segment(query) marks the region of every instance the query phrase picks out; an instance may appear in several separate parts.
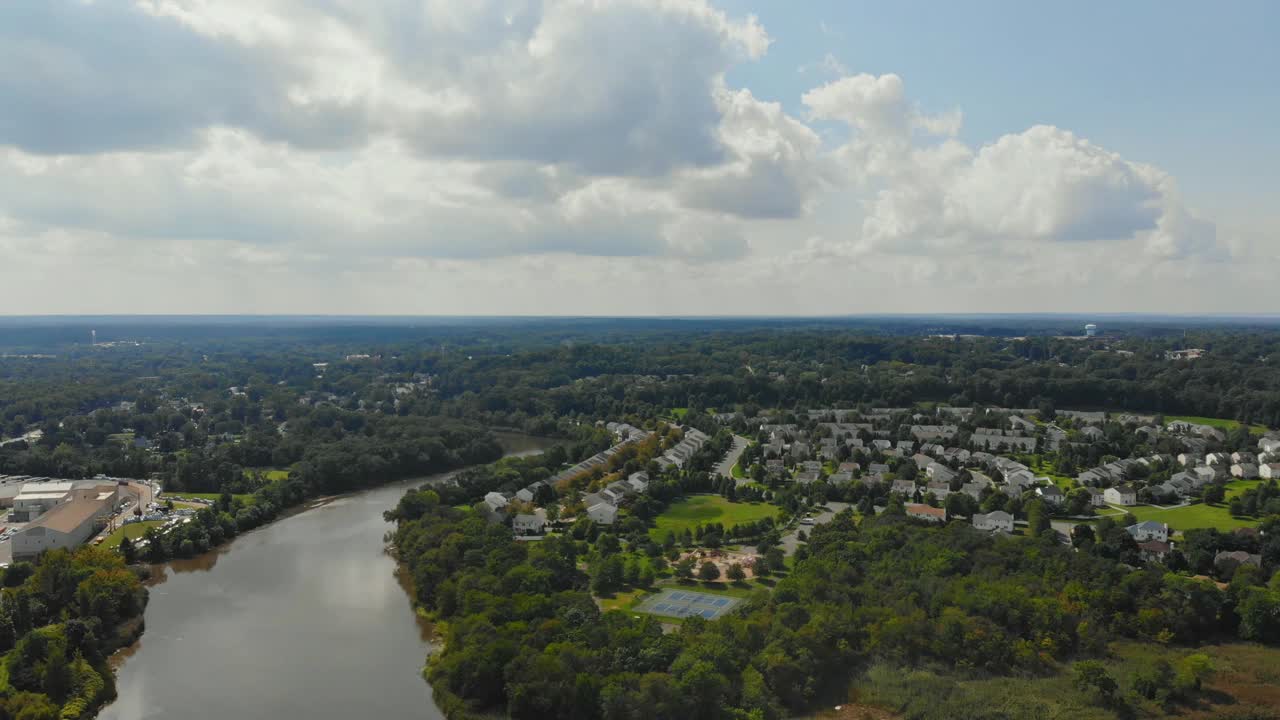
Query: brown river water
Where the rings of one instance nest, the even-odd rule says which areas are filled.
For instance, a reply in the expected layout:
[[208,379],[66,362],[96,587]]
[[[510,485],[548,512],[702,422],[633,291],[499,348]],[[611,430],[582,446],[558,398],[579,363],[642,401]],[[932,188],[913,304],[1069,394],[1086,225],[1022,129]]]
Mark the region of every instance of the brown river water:
[[[395,561],[384,552],[383,535],[393,528],[381,518],[409,488],[448,477],[443,475],[397,483],[328,501],[237,538],[225,547],[196,559],[171,563],[155,568],[162,581],[153,585],[145,614],[146,630],[140,642],[117,656],[118,699],[99,714],[105,720],[244,720],[296,718],[335,720],[442,718],[420,673],[430,646],[427,629],[419,622],[407,593],[397,579]],[[503,433],[500,438],[509,455],[532,454],[550,446],[551,440]]]

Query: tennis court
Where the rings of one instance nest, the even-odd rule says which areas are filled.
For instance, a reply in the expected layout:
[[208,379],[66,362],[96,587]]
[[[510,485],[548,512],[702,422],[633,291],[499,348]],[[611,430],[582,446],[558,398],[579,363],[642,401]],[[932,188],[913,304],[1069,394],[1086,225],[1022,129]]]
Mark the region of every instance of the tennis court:
[[738,598],[707,594],[694,591],[666,589],[648,599],[637,608],[639,612],[676,618],[700,616],[709,620],[714,619],[728,612],[740,602]]

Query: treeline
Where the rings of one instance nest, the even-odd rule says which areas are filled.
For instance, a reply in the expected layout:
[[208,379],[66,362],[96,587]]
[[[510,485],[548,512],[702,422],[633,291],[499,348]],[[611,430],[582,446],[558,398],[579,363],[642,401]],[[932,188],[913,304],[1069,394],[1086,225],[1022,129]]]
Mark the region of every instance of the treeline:
[[1074,552],[1045,538],[994,538],[961,524],[926,528],[893,513],[856,524],[847,513],[813,530],[806,552],[771,595],[760,593],[736,613],[716,621],[686,620],[676,634],[664,634],[656,618],[621,612],[600,613],[589,592],[591,580],[579,562],[600,554],[601,539],[592,546],[565,535],[534,543],[514,543],[506,529],[440,503],[433,491],[416,492],[397,511],[396,547],[409,570],[419,602],[441,622],[447,643],[427,671],[439,702],[451,718],[474,717],[501,710],[514,718],[779,718],[811,710],[828,692],[838,693],[861,670],[885,662],[903,668],[937,664],[966,677],[1058,673],[1075,661],[1104,655],[1108,641],[1123,637],[1182,644],[1239,638],[1280,643],[1280,583],[1265,584],[1260,574],[1244,574],[1226,588],[1154,567],[1134,568],[1100,554]]
[[114,552],[85,546],[73,553],[58,549],[42,554],[36,563],[18,563],[4,570],[0,625],[0,651],[4,668],[0,672],[0,718],[23,720],[70,720],[92,717],[101,706],[115,697],[115,682],[106,658],[115,650],[132,642],[141,630],[141,617],[147,595],[138,578]]

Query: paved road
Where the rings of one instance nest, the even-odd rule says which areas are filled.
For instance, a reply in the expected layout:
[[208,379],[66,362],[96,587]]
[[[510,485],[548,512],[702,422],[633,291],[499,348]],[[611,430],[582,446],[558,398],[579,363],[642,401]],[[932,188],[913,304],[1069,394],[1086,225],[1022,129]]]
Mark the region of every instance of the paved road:
[[847,503],[835,502],[828,502],[823,510],[812,517],[815,525],[798,525],[783,536],[781,545],[786,555],[792,555],[801,544],[797,534],[799,530],[804,530],[807,536],[814,526],[830,522],[835,515],[851,506]]
[[[734,442],[732,447],[726,454],[724,458],[714,471],[719,475],[725,477],[733,477],[731,470],[745,450],[749,443],[748,439],[740,436],[734,435]],[[746,479],[738,480],[739,485],[750,481]]]

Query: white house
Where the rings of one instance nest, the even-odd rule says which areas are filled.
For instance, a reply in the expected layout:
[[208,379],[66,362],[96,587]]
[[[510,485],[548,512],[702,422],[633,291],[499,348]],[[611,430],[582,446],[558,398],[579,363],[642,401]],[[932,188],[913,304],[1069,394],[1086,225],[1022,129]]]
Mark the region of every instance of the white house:
[[509,504],[509,500],[504,494],[494,491],[486,494],[483,501],[489,506],[490,510],[495,512],[504,508]]
[[519,535],[540,534],[544,532],[546,524],[546,511],[540,508],[532,514],[516,514],[513,519],[513,529],[515,533]]
[[1107,502],[1104,491],[1091,487],[1086,489],[1090,496],[1090,502],[1092,507],[1104,507]]
[[908,497],[913,496],[916,490],[916,486],[913,481],[902,479],[897,479],[893,481],[890,492],[901,494]]
[[1206,465],[1214,466],[1220,464],[1230,464],[1230,456],[1222,452],[1214,452],[1207,455],[1205,459]]
[[975,514],[973,517],[973,524],[976,529],[986,531],[1000,531],[1008,533],[1012,533],[1014,529],[1014,519],[1012,515],[1003,511],[996,510],[990,513],[984,514]]
[[603,525],[611,525],[615,522],[618,511],[618,507],[605,503],[601,503],[587,508],[587,513],[593,522]]
[[649,475],[642,471],[633,473],[627,478],[627,482],[631,485],[635,492],[643,494],[647,492],[649,481]]
[[1150,541],[1167,542],[1169,531],[1168,525],[1149,520],[1126,527],[1126,531],[1138,542],[1146,542]]
[[1059,505],[1065,501],[1065,495],[1056,485],[1049,485],[1048,486],[1037,488],[1037,492],[1045,502],[1055,506]]
[[1275,452],[1280,451],[1280,437],[1264,437],[1259,440],[1258,445],[1259,450],[1265,452]]
[[1104,499],[1109,503],[1125,506],[1137,505],[1137,498],[1135,490],[1131,486],[1125,485],[1109,488],[1104,491]]
[[1259,467],[1259,477],[1266,479],[1280,479],[1280,463],[1268,463]]
[[1242,479],[1255,479],[1259,477],[1259,467],[1251,462],[1235,463],[1231,467],[1231,476]]

